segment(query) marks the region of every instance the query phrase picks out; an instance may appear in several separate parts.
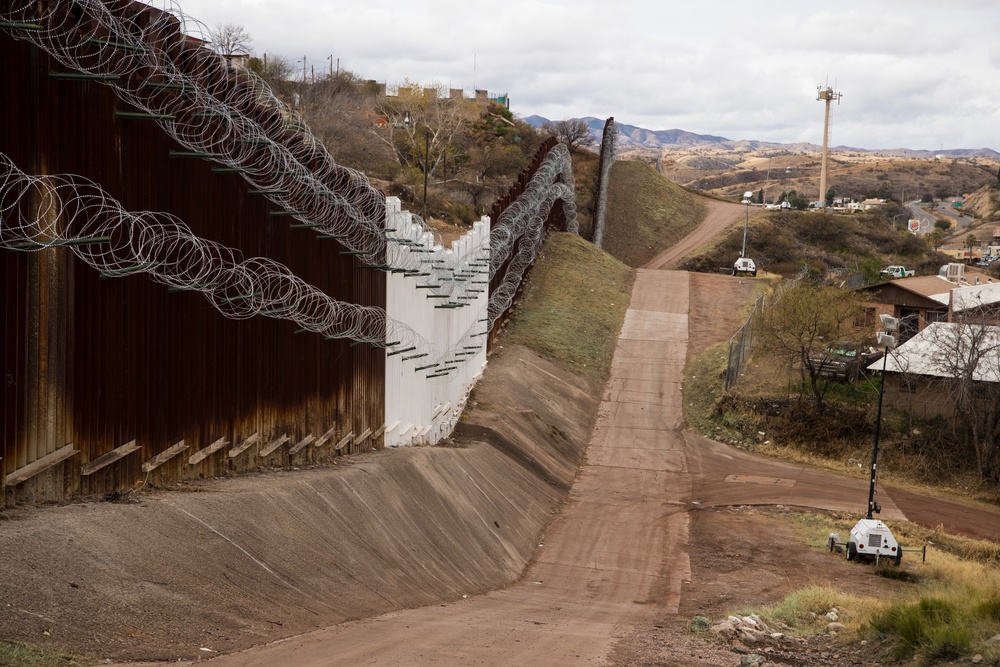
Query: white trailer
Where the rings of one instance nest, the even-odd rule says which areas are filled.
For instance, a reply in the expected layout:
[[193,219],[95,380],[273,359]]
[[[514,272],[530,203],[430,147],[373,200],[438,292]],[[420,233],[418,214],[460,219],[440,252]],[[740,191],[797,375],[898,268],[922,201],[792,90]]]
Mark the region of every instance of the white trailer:
[[902,550],[888,527],[880,519],[861,519],[851,530],[849,539],[846,546],[846,556],[848,560],[891,558],[896,566],[900,565],[902,557]]

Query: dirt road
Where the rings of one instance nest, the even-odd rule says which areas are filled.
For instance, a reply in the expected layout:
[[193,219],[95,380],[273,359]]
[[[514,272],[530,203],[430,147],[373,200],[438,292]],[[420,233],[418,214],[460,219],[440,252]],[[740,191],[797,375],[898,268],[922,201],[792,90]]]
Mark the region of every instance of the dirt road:
[[[682,422],[681,385],[688,342],[689,274],[642,270],[637,278],[595,431],[565,509],[552,525],[522,581],[507,589],[453,604],[401,612],[338,626],[211,661],[218,666],[302,665],[475,664],[604,665],[617,641],[658,615],[677,613],[684,587],[692,578],[688,552],[689,511],[714,505],[767,504],[801,505],[836,510],[859,510],[868,497],[865,480],[844,478],[754,458],[685,431]],[[902,518],[902,514],[883,493],[883,516]]]
[[706,200],[708,210],[705,220],[693,231],[675,245],[669,248],[646,264],[643,268],[650,269],[675,269],[683,259],[713,239],[730,226],[742,221],[745,214],[745,206],[714,200]]
[[[810,583],[831,584],[847,579],[870,590],[896,584],[862,571],[834,554],[802,546],[801,539],[766,514],[774,508],[803,506],[859,513],[867,500],[867,481],[763,460],[690,433],[683,428],[681,386],[686,355],[719,335],[721,316],[707,319],[700,314],[704,302],[735,311],[751,289],[747,282],[726,276],[640,270],[589,447],[561,513],[551,525],[520,580],[507,588],[450,603],[394,612],[332,626],[211,660],[215,666],[446,665],[458,664],[603,665],[653,664],[676,665],[738,665],[740,660],[723,645],[694,639],[683,631],[683,620],[697,613],[722,614],[741,606],[766,604]],[[999,525],[997,514],[939,503],[929,512],[927,498],[899,496],[922,515],[956,529],[973,525]],[[880,489],[883,518],[903,518],[904,512]],[[692,299],[698,304],[699,316],[691,317]],[[776,549],[774,545],[798,545],[793,550]]]

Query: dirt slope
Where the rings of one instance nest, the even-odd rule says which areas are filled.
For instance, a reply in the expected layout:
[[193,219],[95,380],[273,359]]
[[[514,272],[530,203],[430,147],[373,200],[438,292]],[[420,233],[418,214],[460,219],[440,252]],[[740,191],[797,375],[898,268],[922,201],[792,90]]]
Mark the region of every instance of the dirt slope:
[[85,502],[59,507],[7,510],[0,525],[0,559],[6,575],[0,579],[0,637],[106,657],[149,660],[193,659],[246,647],[352,619],[479,594],[514,582],[531,559],[540,535],[570,487],[596,411],[595,387],[567,374],[527,350],[509,347],[493,358],[471,402],[478,405],[456,435],[456,446],[389,450],[353,458],[336,467],[303,471],[272,471],[245,477],[186,485],[176,490],[143,493],[132,503]]
[[707,215],[702,223],[677,243],[668,248],[649,261],[644,267],[650,269],[676,269],[682,261],[712,241],[730,227],[742,221],[745,212],[743,206],[714,200],[705,200],[707,208]]

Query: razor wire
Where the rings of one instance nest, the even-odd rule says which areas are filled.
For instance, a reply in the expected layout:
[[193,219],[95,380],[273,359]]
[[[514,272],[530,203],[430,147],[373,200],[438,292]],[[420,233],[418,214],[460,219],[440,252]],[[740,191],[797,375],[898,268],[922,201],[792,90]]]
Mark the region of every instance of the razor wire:
[[537,256],[545,229],[545,222],[556,199],[562,199],[566,218],[568,231],[576,233],[578,229],[571,159],[568,148],[563,144],[558,144],[549,152],[521,195],[505,209],[491,233],[490,242],[490,277],[492,278],[507,259],[511,260],[501,282],[490,295],[488,319],[491,328],[497,318],[511,306],[524,275]]
[[[146,113],[194,156],[209,159],[240,175],[263,195],[309,226],[356,252],[362,262],[386,270],[400,270],[434,287],[454,307],[466,306],[489,282],[475,279],[488,265],[490,279],[514,252],[501,286],[490,297],[488,327],[512,303],[517,286],[537,254],[545,219],[555,199],[563,199],[569,230],[576,231],[572,168],[568,150],[561,144],[548,153],[523,194],[506,209],[494,226],[488,247],[450,267],[441,257],[441,248],[427,248],[426,238],[434,238],[419,216],[411,216],[422,230],[408,238],[387,236],[394,231],[385,229],[385,199],[360,172],[338,165],[297,113],[278,99],[264,81],[247,69],[231,67],[224,58],[203,46],[208,31],[171,1],[166,12],[150,7],[136,12],[132,3],[105,4],[94,0],[54,0],[48,3],[20,2],[0,12],[12,35],[38,46],[63,65],[112,86],[121,99]],[[401,323],[389,321],[383,310],[335,301],[294,276],[287,267],[262,257],[239,262],[239,252],[197,237],[180,221],[167,213],[130,213],[93,182],[80,176],[30,177],[3,156],[5,202],[13,193],[36,190],[62,229],[30,223],[18,203],[19,224],[11,226],[5,221],[0,246],[24,250],[68,244],[87,263],[109,276],[148,272],[153,279],[179,289],[199,289],[226,317],[283,316],[328,337],[344,337],[379,345],[412,347],[444,360],[450,353],[433,352],[434,346]],[[93,228],[112,233],[105,242],[85,241],[105,236],[83,233]],[[483,334],[469,330],[458,345]],[[392,252],[392,246],[421,250],[414,253]],[[203,38],[189,36],[192,26]]]
[[[21,2],[0,15],[5,20],[23,27],[13,34],[38,46],[66,67],[102,78],[123,100],[149,114],[172,137],[183,146],[242,175],[261,194],[325,236],[337,238],[346,248],[361,253],[359,260],[376,266],[388,240],[383,226],[385,199],[361,173],[336,163],[297,112],[285,105],[257,75],[247,69],[231,67],[223,57],[204,47],[209,31],[170,0],[166,9],[127,13],[125,3],[114,7],[95,0],[55,0],[51,3]],[[517,209],[536,210],[540,201],[554,201],[550,196],[527,192],[510,209],[512,225],[498,224],[492,241],[491,275],[511,253],[530,216]],[[571,224],[575,230],[575,205],[572,196],[566,196],[566,183],[572,189],[571,163],[566,153],[555,157],[565,163],[555,170],[569,173],[562,186],[555,186],[566,204]],[[458,297],[465,286],[440,272],[434,278],[446,282],[450,296]],[[543,181],[551,174],[539,172]]]
[[259,193],[320,233],[336,237],[347,247],[362,254],[362,261],[374,262],[385,248],[384,196],[369,184],[364,174],[337,164],[297,113],[279,100],[263,80],[247,69],[230,66],[227,60],[204,46],[209,31],[170,2],[168,12],[149,7],[137,12],[133,3],[108,4],[94,0],[55,0],[49,3],[19,2],[0,14],[2,19],[16,26],[10,33],[39,47],[67,68],[81,72],[111,86],[121,99],[146,113],[195,157],[207,158],[244,177]]
[[18,169],[6,155],[0,154],[0,248],[30,252],[63,245],[104,277],[122,277],[140,273],[175,290],[200,291],[222,315],[232,319],[245,319],[259,315],[292,320],[304,329],[332,338],[348,338],[381,347],[390,339],[402,345],[428,349],[430,344],[403,323],[389,320],[383,309],[335,300],[293,274],[287,267],[266,257],[243,258],[240,251],[197,236],[175,216],[160,212],[128,212],[96,183],[77,175],[31,176]]
[[[338,301],[296,276],[289,268],[264,256],[244,259],[240,251],[200,237],[175,216],[162,212],[129,212],[92,180],[76,175],[30,176],[18,168],[8,157],[0,152],[0,247],[11,250],[34,251],[64,246],[107,279],[142,274],[175,291],[200,291],[216,310],[229,319],[247,319],[259,315],[293,321],[303,329],[331,338],[345,338],[412,354],[408,358],[425,358],[429,368],[460,365],[469,359],[469,349],[482,347],[481,339],[493,324],[494,294],[484,312],[449,349],[441,350],[406,324],[388,317],[384,309]],[[442,279],[441,287],[462,282],[479,282],[478,293],[487,288],[487,280],[472,281],[468,278],[486,274],[490,249],[487,244],[464,260],[428,269],[423,277]],[[541,237],[545,214],[536,215],[525,234],[534,249]],[[471,305],[452,293],[446,303],[457,308]],[[511,264],[526,267],[535,255],[522,248],[523,261]],[[513,269],[506,275],[516,289]],[[548,196],[554,198],[557,187]]]

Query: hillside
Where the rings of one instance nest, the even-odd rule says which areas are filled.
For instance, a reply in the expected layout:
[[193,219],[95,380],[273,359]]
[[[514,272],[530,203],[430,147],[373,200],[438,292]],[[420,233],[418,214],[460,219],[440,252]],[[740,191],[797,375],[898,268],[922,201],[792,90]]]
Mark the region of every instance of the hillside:
[[[768,212],[755,210],[750,218],[748,235],[747,254],[755,259],[759,270],[786,276],[795,275],[804,270],[820,276],[828,276],[839,281],[852,279],[863,282],[874,282],[884,265],[900,263],[917,270],[918,275],[935,273],[941,264],[947,263],[948,258],[928,250],[923,240],[907,232],[894,229],[891,220],[877,215],[842,215],[813,212],[784,211]],[[727,269],[740,254],[743,231],[741,227],[734,227],[709,247],[686,261],[681,268],[694,271],[713,272]]]
[[1000,221],[1000,189],[992,185],[986,185],[972,193],[962,204],[962,212],[966,215],[972,215],[978,220],[989,222]]
[[[996,167],[990,164],[955,160],[924,160],[875,158],[866,154],[834,154],[828,166],[827,188],[832,188],[838,197],[848,197],[859,201],[872,197],[912,201],[927,195],[936,199],[969,193],[987,184],[996,182]],[[660,158],[661,169],[665,175],[685,186],[737,200],[747,190],[758,192],[763,189],[766,202],[774,201],[784,192],[796,191],[818,200],[821,165],[820,155],[772,155],[764,153],[739,156],[714,156],[715,163],[705,164],[706,156],[700,156],[700,163],[685,155]]]
[[631,267],[643,266],[665,249],[675,244],[695,228],[705,216],[705,206],[699,198],[661,176],[648,164],[630,160],[619,160],[613,165],[609,186],[606,221],[603,250]]

